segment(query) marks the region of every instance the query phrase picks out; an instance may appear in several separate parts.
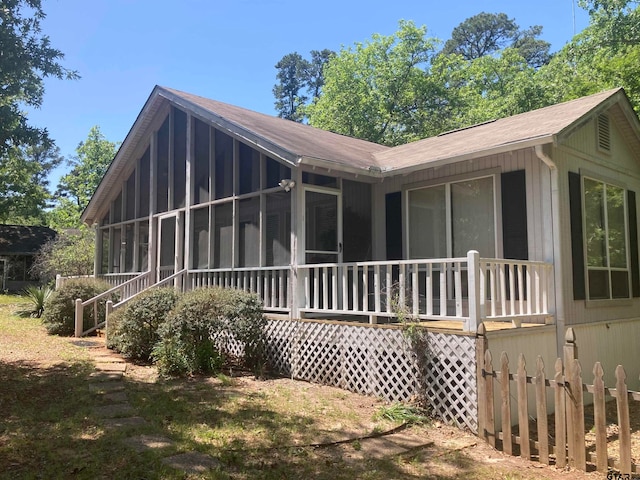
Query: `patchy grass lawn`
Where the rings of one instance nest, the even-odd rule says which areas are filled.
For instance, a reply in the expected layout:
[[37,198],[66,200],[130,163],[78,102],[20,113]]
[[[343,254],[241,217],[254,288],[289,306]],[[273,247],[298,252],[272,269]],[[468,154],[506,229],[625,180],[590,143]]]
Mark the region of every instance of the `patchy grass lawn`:
[[[136,479],[352,479],[379,480],[402,479],[492,479],[517,480],[604,477],[564,472],[496,453],[474,436],[437,423],[412,427],[407,431],[424,437],[424,445],[401,454],[376,456],[370,454],[365,440],[353,439],[390,430],[400,425],[376,415],[384,404],[380,401],[334,388],[279,378],[259,382],[250,377],[201,377],[160,382],[153,367],[130,365],[125,380],[128,398],[136,413],[146,420],[146,425],[110,430],[92,411],[102,401],[89,387],[89,376],[94,367],[90,352],[72,339],[48,336],[38,319],[19,317],[21,298],[0,296],[0,479],[60,478],[99,479],[127,478]],[[187,474],[172,469],[161,462],[162,457],[193,450],[220,459],[221,467],[206,474]],[[174,443],[166,448],[139,452],[127,445],[125,438],[144,434],[167,437]],[[330,443],[348,439],[354,440],[340,444]]]

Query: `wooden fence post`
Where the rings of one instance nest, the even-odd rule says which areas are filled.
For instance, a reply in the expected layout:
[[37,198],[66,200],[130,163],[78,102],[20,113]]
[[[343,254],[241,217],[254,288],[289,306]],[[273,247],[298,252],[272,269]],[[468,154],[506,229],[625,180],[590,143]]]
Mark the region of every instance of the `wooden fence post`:
[[631,441],[628,394],[628,390],[625,382],[626,378],[626,373],[622,365],[618,365],[615,370],[616,382],[616,398],[620,445],[619,449],[620,455],[620,473],[624,475],[631,475]]
[[486,413],[486,380],[484,377],[484,370],[485,354],[488,349],[488,342],[486,336],[486,327],[482,324],[480,324],[477,331],[476,344],[476,368],[477,372],[476,376],[477,380],[477,408],[478,434],[480,438],[486,440]]
[[492,356],[490,350],[487,350],[485,354],[485,387],[486,393],[485,416],[485,430],[488,443],[495,449],[496,443],[494,408],[493,377],[494,373],[492,363]]
[[564,375],[566,419],[567,429],[566,427],[569,466],[575,466],[575,457],[573,437],[573,432],[574,406],[572,399],[572,385],[567,385],[571,378],[571,372],[573,365],[573,360],[578,357],[578,350],[575,341],[575,334],[573,328],[568,328],[565,335],[565,344],[563,349],[564,357]]
[[526,364],[524,354],[521,353],[518,358],[517,381],[518,411],[520,442],[520,456],[525,459],[531,460],[530,443],[528,409],[527,383]]
[[565,410],[566,406],[563,373],[563,366],[561,357],[556,359],[555,366],[555,374],[554,378],[555,384],[554,401],[555,399],[555,444],[556,466],[559,468],[565,468],[567,463],[566,438],[566,414]]

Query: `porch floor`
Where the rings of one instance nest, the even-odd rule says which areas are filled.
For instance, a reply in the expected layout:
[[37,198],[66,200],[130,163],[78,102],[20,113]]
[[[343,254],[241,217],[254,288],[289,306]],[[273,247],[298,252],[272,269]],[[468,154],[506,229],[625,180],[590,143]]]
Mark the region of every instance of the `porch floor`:
[[[319,321],[340,324],[346,324],[369,325],[379,327],[397,327],[401,326],[398,322],[388,323],[383,322],[376,324],[370,324],[364,316],[361,321],[355,320],[353,316],[347,317],[343,317],[323,318],[318,316],[314,318],[309,318],[297,319],[304,321]],[[430,330],[463,332],[464,322],[449,320],[430,320],[420,322],[420,324]],[[495,331],[515,329],[517,328],[512,322],[506,321],[485,321],[484,324],[487,331]],[[522,322],[519,328],[528,328],[549,326],[548,324],[538,323],[528,323]],[[290,316],[270,313],[266,313],[267,318],[282,320],[287,320]]]

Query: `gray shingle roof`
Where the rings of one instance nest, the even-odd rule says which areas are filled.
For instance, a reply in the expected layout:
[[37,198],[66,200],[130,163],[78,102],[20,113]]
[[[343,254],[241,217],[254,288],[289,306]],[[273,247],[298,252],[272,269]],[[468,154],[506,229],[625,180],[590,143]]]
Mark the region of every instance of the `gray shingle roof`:
[[20,255],[36,253],[43,244],[56,237],[56,232],[48,227],[44,226],[29,226],[7,225],[0,225],[0,255]]

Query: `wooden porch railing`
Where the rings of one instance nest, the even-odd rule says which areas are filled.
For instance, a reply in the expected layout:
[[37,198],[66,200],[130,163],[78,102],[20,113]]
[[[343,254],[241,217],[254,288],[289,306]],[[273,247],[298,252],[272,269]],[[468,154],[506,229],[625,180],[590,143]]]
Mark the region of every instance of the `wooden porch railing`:
[[211,287],[215,286],[238,289],[257,294],[262,299],[265,310],[276,312],[289,312],[291,295],[291,267],[286,265],[281,267],[254,267],[227,269],[189,270],[187,283],[191,289],[203,287]]
[[464,322],[464,330],[475,331],[482,319],[513,321],[518,324],[522,318],[545,318],[550,316],[548,302],[549,277],[552,271],[550,263],[479,258],[478,252],[470,251],[466,257],[445,259],[423,259],[395,261],[319,264],[298,266],[299,290],[304,293],[299,300],[301,312],[337,315],[358,315],[369,316],[373,323],[376,317],[406,317],[423,320],[452,320]]
[[[131,297],[149,287],[152,276],[150,271],[135,276],[124,282],[115,286],[103,293],[88,300],[76,299],[75,306],[75,337],[82,337],[104,326],[105,322],[98,322],[100,308],[106,308],[107,301],[116,296],[122,301]],[[84,327],[84,309],[90,306],[93,310],[94,325],[85,330]]]
[[132,272],[130,273],[119,273],[99,274],[95,277],[106,282],[113,287],[121,285],[141,275],[141,272]]

